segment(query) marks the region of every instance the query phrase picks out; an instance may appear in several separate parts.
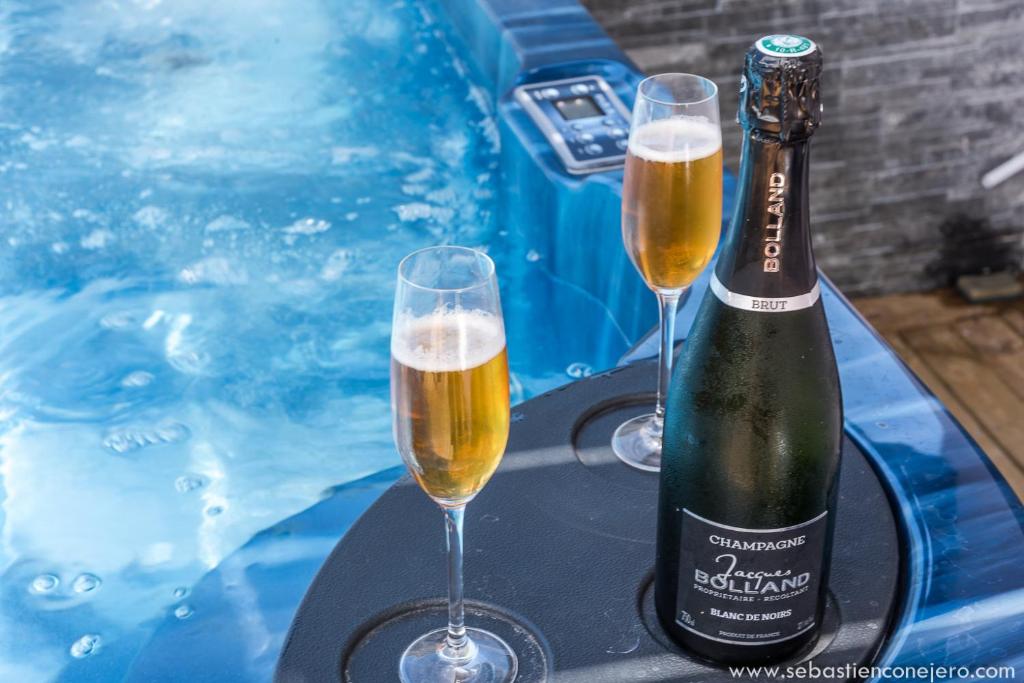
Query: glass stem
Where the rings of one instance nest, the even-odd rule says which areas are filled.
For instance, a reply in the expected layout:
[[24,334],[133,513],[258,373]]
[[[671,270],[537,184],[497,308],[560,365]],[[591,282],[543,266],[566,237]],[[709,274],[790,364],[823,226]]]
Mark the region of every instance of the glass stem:
[[449,619],[447,636],[443,656],[454,661],[469,660],[472,656],[464,621],[463,582],[463,525],[465,505],[444,508],[447,533],[448,565],[448,607]]
[[670,381],[673,362],[673,345],[675,330],[676,315],[680,298],[684,290],[680,290],[669,293],[658,292],[661,337],[659,353],[659,369],[657,391],[657,399],[655,413],[655,428],[659,439],[662,431],[665,410],[664,403]]

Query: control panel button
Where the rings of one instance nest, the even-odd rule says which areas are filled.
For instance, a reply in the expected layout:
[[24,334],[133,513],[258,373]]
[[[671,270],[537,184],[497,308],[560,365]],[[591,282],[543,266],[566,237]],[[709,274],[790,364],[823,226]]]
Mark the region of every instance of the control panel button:
[[604,149],[601,144],[595,143],[591,143],[584,148],[587,153],[591,155],[597,155],[603,153]]
[[589,143],[594,141],[594,136],[589,133],[582,133],[576,138],[581,142],[585,143]]
[[584,129],[583,125],[579,123],[575,123],[571,125],[571,128],[576,131],[580,131]]
[[590,89],[588,85],[584,83],[579,83],[572,85],[571,90],[572,94],[582,95],[588,93]]
[[626,131],[621,128],[614,128],[609,131],[610,136],[617,138],[621,138],[626,136]]
[[546,88],[541,91],[541,93],[545,98],[550,99],[558,97],[559,93],[558,89],[554,88]]
[[617,121],[615,119],[611,118],[605,118],[602,122],[604,126],[611,127],[615,126],[617,125]]
[[616,145],[620,150],[625,151],[628,146],[628,139],[620,139],[616,141]]

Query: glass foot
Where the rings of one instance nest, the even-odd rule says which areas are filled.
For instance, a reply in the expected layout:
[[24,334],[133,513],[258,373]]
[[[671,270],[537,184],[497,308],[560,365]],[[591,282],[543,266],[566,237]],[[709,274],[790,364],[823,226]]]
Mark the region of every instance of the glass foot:
[[466,629],[470,642],[465,660],[455,660],[445,653],[447,629],[443,628],[425,634],[413,642],[402,655],[399,667],[401,683],[512,683],[516,677],[518,665],[516,656],[509,646],[499,637],[487,631],[473,628]]
[[663,421],[653,413],[635,417],[621,424],[612,436],[611,446],[616,456],[627,465],[645,471],[656,472],[660,471]]

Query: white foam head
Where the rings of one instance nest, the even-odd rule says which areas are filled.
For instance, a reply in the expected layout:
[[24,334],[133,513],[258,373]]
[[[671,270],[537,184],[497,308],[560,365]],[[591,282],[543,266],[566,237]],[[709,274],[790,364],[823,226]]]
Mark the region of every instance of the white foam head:
[[467,370],[484,364],[500,353],[505,345],[503,324],[500,318],[482,310],[440,309],[428,315],[416,317],[402,313],[396,320],[391,341],[391,353],[400,364],[426,372],[446,372]]
[[629,141],[629,151],[635,156],[650,161],[670,163],[694,161],[715,154],[721,147],[721,131],[719,126],[702,117],[683,116],[656,120],[640,125],[631,133]]

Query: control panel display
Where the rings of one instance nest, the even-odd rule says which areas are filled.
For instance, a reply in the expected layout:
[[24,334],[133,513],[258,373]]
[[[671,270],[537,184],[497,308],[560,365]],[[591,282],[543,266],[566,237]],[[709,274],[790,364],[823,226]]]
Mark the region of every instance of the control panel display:
[[554,105],[565,120],[572,120],[599,116],[603,113],[591,97],[585,96],[578,96],[554,101]]
[[607,82],[599,76],[583,76],[575,78],[528,84],[515,88],[515,98],[544,135],[568,172],[575,174],[582,174],[615,169],[623,165],[628,144],[629,111]]

